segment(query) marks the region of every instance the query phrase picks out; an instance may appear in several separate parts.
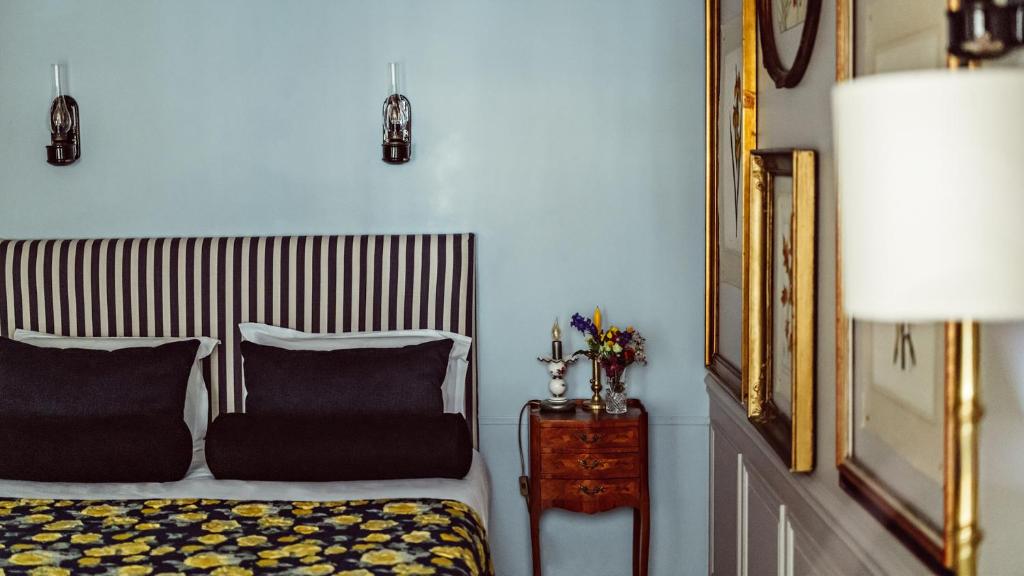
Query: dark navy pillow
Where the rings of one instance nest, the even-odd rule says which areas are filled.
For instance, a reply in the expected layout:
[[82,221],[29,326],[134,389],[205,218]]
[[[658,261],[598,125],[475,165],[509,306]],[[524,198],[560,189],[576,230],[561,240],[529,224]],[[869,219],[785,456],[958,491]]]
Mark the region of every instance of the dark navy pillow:
[[247,413],[301,416],[406,415],[439,415],[444,412],[442,389],[453,341],[445,339],[397,348],[368,348],[322,351],[285,349],[243,341],[240,347],[243,358],[244,380],[247,394],[245,404]]
[[209,467],[216,478],[268,481],[320,481],[375,480],[413,478],[462,478],[468,473],[473,457],[472,442],[465,419],[460,413],[396,418],[388,416],[323,417],[246,414],[222,414],[211,424],[206,440],[206,457]]
[[162,416],[182,420],[188,380],[199,344],[198,340],[175,342],[155,347],[127,348],[109,351],[99,350],[46,348],[0,338],[0,418],[60,417],[81,418],[128,416]]

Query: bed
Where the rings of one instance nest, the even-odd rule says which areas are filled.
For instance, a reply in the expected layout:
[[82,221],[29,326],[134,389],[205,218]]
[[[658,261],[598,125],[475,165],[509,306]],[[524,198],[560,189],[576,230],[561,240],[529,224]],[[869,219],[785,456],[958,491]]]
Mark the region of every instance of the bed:
[[[209,393],[209,417],[245,410],[238,323],[261,322],[311,332],[360,332],[428,328],[474,337],[474,237],[470,234],[447,235],[0,241],[0,335],[9,336],[18,328],[78,337],[207,336],[222,342],[201,365]],[[143,574],[167,572],[230,574],[275,573],[492,575],[487,537],[489,487],[486,467],[478,451],[475,341],[460,408],[470,426],[474,452],[466,477],[332,482],[277,482],[215,479],[206,465],[202,443],[196,443],[189,473],[180,481],[155,483],[65,483],[0,480],[0,574]]]

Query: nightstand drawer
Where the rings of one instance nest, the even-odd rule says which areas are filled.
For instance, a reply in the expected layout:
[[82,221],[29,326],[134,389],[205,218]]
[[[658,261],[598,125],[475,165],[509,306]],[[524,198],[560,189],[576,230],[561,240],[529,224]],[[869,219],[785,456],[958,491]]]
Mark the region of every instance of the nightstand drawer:
[[552,453],[542,454],[540,476],[547,478],[630,478],[639,476],[641,464],[639,453],[583,453],[576,454]]
[[586,452],[607,451],[636,451],[639,446],[639,431],[637,427],[633,426],[577,427],[553,426],[540,428],[540,447],[542,453],[561,452],[571,452],[575,454]]
[[542,481],[540,489],[542,501],[551,505],[569,510],[590,513],[598,512],[621,506],[635,505],[640,499],[640,484],[638,479],[617,479],[609,480],[587,479],[548,479]]

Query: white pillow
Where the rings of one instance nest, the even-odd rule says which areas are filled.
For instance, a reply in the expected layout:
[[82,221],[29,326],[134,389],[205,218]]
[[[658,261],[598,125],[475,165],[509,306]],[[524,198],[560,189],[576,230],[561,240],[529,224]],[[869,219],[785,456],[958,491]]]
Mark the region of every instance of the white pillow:
[[364,348],[395,348],[450,338],[453,342],[446,374],[442,387],[444,409],[445,413],[460,413],[465,415],[465,384],[472,338],[460,334],[430,329],[393,331],[338,333],[310,333],[258,323],[240,323],[239,328],[243,340],[258,344],[293,350],[330,350]]
[[12,339],[41,347],[52,348],[76,348],[98,350],[113,350],[138,347],[153,347],[185,340],[196,340],[200,342],[191,370],[188,382],[183,416],[195,442],[205,438],[209,415],[209,396],[203,376],[200,360],[210,355],[220,340],[206,337],[68,337],[20,329],[15,329]]

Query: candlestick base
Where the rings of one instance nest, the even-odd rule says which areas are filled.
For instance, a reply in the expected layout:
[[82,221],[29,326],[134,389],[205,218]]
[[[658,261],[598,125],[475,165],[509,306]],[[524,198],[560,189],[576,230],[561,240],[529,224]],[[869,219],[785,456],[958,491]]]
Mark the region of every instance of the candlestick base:
[[592,379],[590,380],[592,393],[592,398],[584,403],[586,407],[593,411],[599,411],[604,409],[605,404],[601,394],[603,385],[602,383],[600,363],[595,357],[592,361]]

